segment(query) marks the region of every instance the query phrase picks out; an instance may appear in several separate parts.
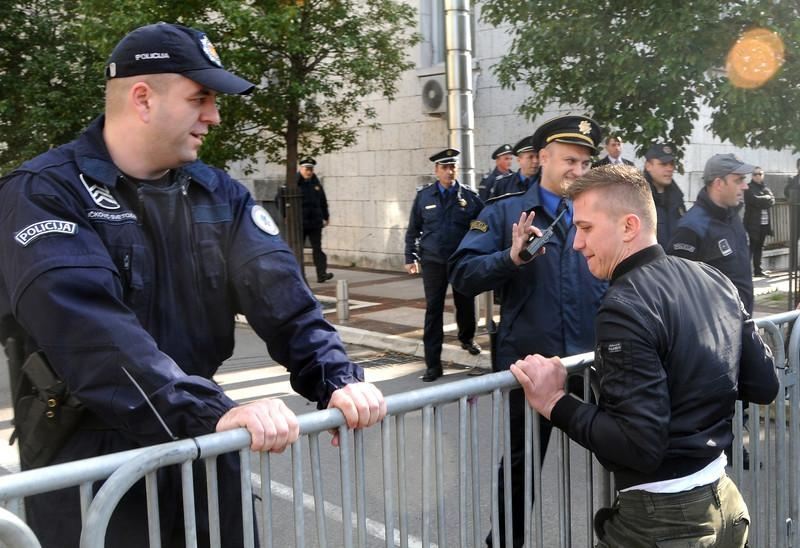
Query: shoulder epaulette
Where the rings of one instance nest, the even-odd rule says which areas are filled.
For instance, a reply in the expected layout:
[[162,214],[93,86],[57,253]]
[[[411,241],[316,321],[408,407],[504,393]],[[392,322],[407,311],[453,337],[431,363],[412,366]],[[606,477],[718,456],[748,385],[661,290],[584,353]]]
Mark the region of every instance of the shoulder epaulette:
[[463,186],[462,184],[461,188],[472,193],[473,194],[478,194],[478,192],[477,190],[472,188],[473,187]]
[[507,193],[497,196],[495,196],[487,200],[486,203],[492,203],[502,199],[514,196],[524,195],[527,191],[526,189],[526,191],[512,192]]
[[509,172],[504,174],[502,174],[498,175],[495,179],[497,181],[506,178],[511,177],[516,173],[512,171]]
[[416,192],[418,192],[426,188],[430,187],[433,183],[426,183],[416,187]]

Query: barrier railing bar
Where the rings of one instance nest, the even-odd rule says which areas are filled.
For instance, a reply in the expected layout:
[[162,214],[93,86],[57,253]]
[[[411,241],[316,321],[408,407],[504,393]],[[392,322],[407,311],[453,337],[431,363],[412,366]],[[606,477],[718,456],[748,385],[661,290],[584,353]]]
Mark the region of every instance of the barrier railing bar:
[[[591,452],[585,450],[584,455],[584,464],[586,483],[588,492],[585,503],[586,516],[594,516],[594,481],[593,458]],[[591,393],[591,379],[590,370],[586,369],[583,373],[583,401],[589,401]],[[587,548],[592,548],[594,544],[593,541],[593,524],[591,522],[587,525],[586,532],[586,544]]]
[[351,462],[351,435],[349,429],[343,424],[339,426],[340,470],[342,502],[343,546],[349,548],[353,546],[352,501],[350,464]]
[[319,433],[314,433],[309,435],[309,447],[311,464],[312,482],[312,487],[314,495],[314,501],[318,544],[320,548],[327,548],[327,536],[326,523],[324,509],[324,488],[321,470],[321,463],[319,439]]
[[0,541],[3,545],[15,548],[41,548],[41,545],[33,532],[24,521],[9,510],[0,507]]
[[560,431],[554,428],[550,435],[556,437],[557,445],[557,478],[558,500],[557,504],[558,508],[559,538],[559,548],[566,548],[568,545],[568,540],[566,536],[566,511],[564,501],[566,496],[565,473],[566,475],[565,467],[569,467],[568,456],[565,449],[564,437]]
[[299,438],[291,447],[292,475],[293,498],[295,537],[295,545],[300,548],[305,548],[305,533],[304,516],[303,499],[304,495],[303,490],[302,446],[302,438]]
[[181,477],[182,487],[184,527],[186,548],[197,548],[197,531],[195,515],[195,503],[193,477],[193,461],[186,461],[181,464]]
[[432,490],[431,487],[431,438],[431,428],[432,408],[429,404],[423,408],[422,415],[423,440],[422,449],[422,544],[423,548],[430,548],[430,516],[431,508],[430,498]]
[[[158,496],[157,475],[155,471],[150,471],[145,477],[147,506],[148,526],[148,532],[150,548],[160,548],[161,544],[159,503]],[[85,527],[89,527],[89,523],[85,523]],[[89,518],[87,513],[87,521]]]
[[496,388],[492,394],[492,426],[491,431],[492,435],[491,446],[491,522],[492,546],[500,546],[499,533],[499,507],[498,500],[499,487],[498,474],[500,458],[499,451],[500,407],[500,390]]
[[542,474],[542,450],[541,437],[539,433],[541,428],[541,416],[537,413],[532,413],[533,449],[532,459],[533,467],[533,489],[535,494],[533,503],[534,511],[534,515],[533,528],[535,532],[536,546],[539,548],[544,548],[544,523],[543,519],[542,486],[541,476]]
[[84,483],[79,486],[80,507],[81,515],[81,523],[84,524],[86,519],[87,514],[93,498],[93,483],[89,482],[88,483]]
[[[255,548],[255,527],[253,507],[253,490],[251,468],[251,453],[248,445],[239,450],[240,470],[240,484],[243,526],[243,540],[245,548]],[[201,452],[198,454],[205,454],[200,446]]]
[[437,545],[441,547],[448,547],[446,529],[447,522],[445,510],[444,459],[444,450],[442,440],[443,431],[442,424],[442,419],[443,409],[440,405],[433,408],[434,414],[434,435],[435,457],[436,485],[437,507],[437,523],[438,527],[437,538]]
[[528,405],[524,405],[524,426],[525,430],[524,435],[524,497],[524,538],[527,546],[531,546],[532,540],[531,521],[532,517],[530,509],[531,509],[533,495],[532,490],[532,454],[531,449],[532,445],[532,410]]
[[[467,400],[469,404],[470,414],[470,428],[472,475],[472,480],[470,484],[472,495],[472,512],[473,518],[472,523],[473,545],[476,548],[480,547],[482,543],[482,528],[480,506],[480,477],[479,470],[480,456],[479,449],[478,404],[478,399],[470,396]],[[493,471],[493,477],[497,473]]]
[[[751,423],[751,429],[755,435],[750,435],[750,472],[752,477],[753,501],[753,507],[759,511],[761,508],[761,491],[760,493],[762,471],[760,465],[761,461],[760,420],[760,406],[752,404],[748,406],[749,412],[749,419]],[[751,525],[752,537],[758,541],[753,544],[760,546],[767,546],[763,541],[766,528],[762,526],[761,520],[755,519]],[[736,447],[740,449],[742,440],[740,439],[734,442]]]
[[217,462],[216,457],[204,458],[204,464],[206,480],[206,491],[208,499],[209,527],[209,540],[211,548],[218,548],[221,546],[220,523],[220,514],[218,490]]
[[504,495],[503,499],[504,509],[504,518],[505,542],[506,548],[513,548],[513,510],[512,487],[512,469],[511,448],[510,425],[510,392],[506,390],[502,392],[502,404],[503,426],[502,430],[503,436],[503,475]]
[[458,406],[458,443],[459,465],[458,485],[459,489],[459,511],[458,515],[459,523],[459,546],[465,547],[468,546],[468,523],[469,519],[467,486],[468,466],[467,458],[468,454],[468,444],[467,440],[468,422],[468,416],[467,397],[465,396],[459,399]]
[[386,548],[394,548],[394,538],[394,493],[392,477],[393,473],[391,434],[391,420],[384,420],[381,424],[383,467],[384,507],[385,541]]
[[406,473],[406,440],[405,417],[404,413],[395,417],[397,458],[398,513],[400,534],[400,544],[401,548],[408,548],[408,517]]
[[260,456],[260,466],[261,484],[260,488],[261,498],[261,544],[266,548],[273,548],[274,544],[273,535],[272,506],[271,481],[271,457],[270,453],[262,453]]
[[360,429],[353,431],[355,456],[356,474],[355,478],[356,482],[357,528],[359,548],[367,548],[366,521],[366,509],[365,462],[364,431]]

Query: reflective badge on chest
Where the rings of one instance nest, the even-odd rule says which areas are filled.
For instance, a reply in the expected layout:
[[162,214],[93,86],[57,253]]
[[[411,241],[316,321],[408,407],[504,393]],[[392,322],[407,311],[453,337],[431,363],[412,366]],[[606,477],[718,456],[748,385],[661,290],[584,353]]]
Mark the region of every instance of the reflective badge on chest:
[[257,205],[251,209],[251,217],[254,223],[259,229],[268,234],[275,236],[279,234],[279,230],[277,225],[270,215],[263,206]]
[[100,207],[109,210],[115,210],[120,209],[120,205],[109,191],[104,185],[96,184],[88,184],[82,173],[79,177],[83,185],[95,203]]
[[733,253],[733,250],[727,240],[728,239],[724,239],[724,238],[718,241],[718,246],[722,256],[727,256]]

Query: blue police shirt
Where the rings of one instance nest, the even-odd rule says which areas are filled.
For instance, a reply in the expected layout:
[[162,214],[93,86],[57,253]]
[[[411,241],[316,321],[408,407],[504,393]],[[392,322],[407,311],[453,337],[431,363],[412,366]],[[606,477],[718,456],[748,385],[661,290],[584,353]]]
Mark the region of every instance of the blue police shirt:
[[500,369],[506,369],[516,360],[534,352],[549,356],[568,356],[593,349],[594,319],[608,283],[592,276],[583,256],[572,249],[576,228],[570,224],[567,233],[557,224],[553,238],[546,244],[546,253],[518,267],[511,259],[512,224],[518,221],[521,212],[535,212],[533,224],[543,230],[553,221],[554,216],[545,206],[540,195],[540,185],[537,181],[528,191],[497,198],[483,210],[449,261],[450,279],[454,289],[468,295],[476,295],[484,291],[499,289],[501,296],[501,319],[497,335],[498,353],[496,363]]
[[213,432],[218,419],[235,404],[211,378],[223,360],[231,356],[234,344],[234,316],[242,312],[265,343],[272,358],[288,367],[292,386],[298,393],[325,406],[335,388],[364,379],[361,369],[348,360],[341,341],[303,281],[294,258],[265,209],[255,204],[246,189],[223,172],[197,161],[175,171],[173,182],[160,186],[134,183],[123,176],[111,161],[102,137],[104,118],[100,117],[75,141],[34,158],[0,181],[0,255],[0,318],[12,317],[45,353],[55,370],[84,405],[104,422],[144,445],[169,439],[136,388],[124,374],[123,366],[133,375],[176,436],[190,436]]

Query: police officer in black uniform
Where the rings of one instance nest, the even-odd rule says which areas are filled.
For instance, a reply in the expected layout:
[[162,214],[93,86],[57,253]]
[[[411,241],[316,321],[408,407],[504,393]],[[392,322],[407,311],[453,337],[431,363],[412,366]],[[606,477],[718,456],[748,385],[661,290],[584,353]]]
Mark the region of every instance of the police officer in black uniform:
[[[247,94],[255,85],[226,71],[207,35],[195,29],[160,22],[134,30],[116,46],[106,66],[106,114],[97,118],[75,141],[47,151],[0,179],[0,323],[4,345],[23,349],[22,360],[33,352],[38,364],[46,361],[83,407],[83,414],[52,452],[51,465],[245,426],[251,436],[253,450],[282,450],[300,434],[295,416],[280,400],[268,399],[238,405],[212,379],[221,363],[233,354],[235,316],[243,313],[274,359],[286,366],[293,389],[322,406],[341,409],[351,427],[374,425],[386,411],[376,387],[364,382],[362,369],[350,361],[334,328],[325,320],[275,222],[242,185],[225,173],[198,160],[198,151],[209,130],[220,123],[217,94]],[[81,504],[77,487],[26,498],[27,519],[44,547],[78,547],[81,526]],[[243,546],[238,454],[230,453],[217,458],[221,504],[219,515],[224,547]],[[148,546],[144,486],[135,486],[116,509],[106,536],[109,547]],[[162,546],[184,546],[179,470],[165,467],[157,474]],[[207,504],[202,496],[196,500],[196,525],[201,544],[210,531]],[[23,449],[37,441],[35,429],[20,432],[22,468],[36,466]],[[194,470],[194,491],[206,489],[202,464]],[[17,426],[26,422],[25,406],[15,406]]]
[[533,136],[527,136],[515,144],[512,150],[517,157],[519,166],[519,170],[510,177],[505,178],[497,183],[495,187],[494,197],[499,197],[509,193],[524,192],[528,190],[535,182],[539,180],[540,169],[539,154],[534,144]]
[[645,155],[644,175],[651,188],[657,214],[657,241],[665,250],[676,230],[681,219],[686,213],[683,193],[673,178],[675,167],[674,148],[671,144],[659,143],[653,143],[647,151]]
[[[442,376],[441,352],[443,339],[443,318],[445,298],[448,285],[447,261],[483,207],[483,203],[475,191],[460,184],[456,179],[458,150],[449,148],[429,157],[434,164],[437,181],[419,189],[413,204],[405,239],[405,269],[410,274],[418,274],[421,266],[426,302],[426,309],[423,342],[425,350],[426,372],[423,377],[423,382],[431,382]],[[453,290],[460,345],[474,355],[480,354],[480,346],[473,341],[476,327],[474,299]],[[419,256],[419,261],[415,263],[415,256]]]
[[327,255],[322,251],[322,229],[327,226],[329,221],[329,214],[328,205],[324,189],[322,185],[314,171],[317,162],[312,157],[307,157],[300,160],[299,165],[299,171],[297,175],[297,185],[302,193],[303,229],[303,238],[309,240],[312,248],[312,256],[317,275],[317,282],[323,283],[333,278],[334,274],[327,271]]
[[513,157],[513,152],[511,144],[503,144],[492,153],[491,157],[495,162],[495,168],[483,178],[478,187],[479,197],[485,202],[495,196],[495,185],[500,181],[508,177],[513,176],[513,172],[510,170]]

